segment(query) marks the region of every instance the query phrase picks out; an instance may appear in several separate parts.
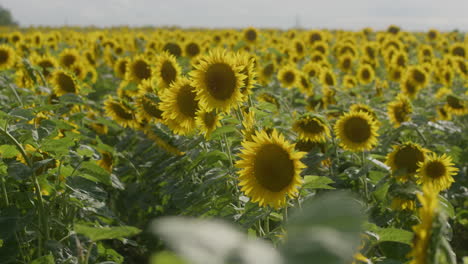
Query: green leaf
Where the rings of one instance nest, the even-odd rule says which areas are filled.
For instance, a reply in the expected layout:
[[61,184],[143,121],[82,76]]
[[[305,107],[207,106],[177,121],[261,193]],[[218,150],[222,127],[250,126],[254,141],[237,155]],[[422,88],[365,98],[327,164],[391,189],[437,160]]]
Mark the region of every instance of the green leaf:
[[331,179],[325,176],[320,176],[310,175],[304,177],[304,183],[302,187],[302,188],[307,189],[336,189],[328,184],[331,184],[335,182]]
[[141,230],[135,227],[129,226],[107,227],[94,227],[82,224],[75,224],[74,229],[76,233],[83,235],[87,237],[94,242],[102,240],[111,239],[119,239],[132,236],[139,234]]
[[10,116],[18,118],[25,120],[30,120],[34,118],[35,116],[32,111],[33,110],[20,108],[16,108],[9,112],[9,114]]
[[66,137],[58,139],[49,139],[45,140],[41,148],[44,151],[55,153],[58,155],[65,155],[69,154],[69,148],[75,145],[74,139],[71,137],[66,136]]
[[454,218],[455,216],[455,210],[452,204],[445,198],[441,195],[438,196],[441,207],[443,212],[446,213],[449,218]]
[[150,259],[150,264],[187,264],[187,262],[186,262],[175,254],[171,252],[167,251],[163,251],[153,255]]
[[410,245],[413,237],[413,233],[409,231],[401,229],[393,228],[382,228],[372,223],[366,223],[365,222],[364,227],[367,231],[374,233],[376,235],[378,239],[377,243],[384,242],[396,242],[405,244]]
[[88,161],[82,163],[78,176],[85,178],[94,182],[97,182],[112,186],[112,183],[110,173],[92,161]]
[[12,145],[4,145],[0,146],[0,157],[3,158],[13,158],[17,156],[20,152],[17,150],[16,146]]
[[302,264],[306,260],[313,260],[313,263],[351,263],[358,247],[360,242],[361,226],[364,220],[363,208],[353,197],[346,193],[342,192],[333,192],[304,202],[302,210],[296,209],[291,215],[286,227],[288,239],[282,247],[282,252],[287,259],[286,263],[291,264]]
[[53,255],[48,255],[37,258],[30,263],[32,264],[55,264],[55,261]]

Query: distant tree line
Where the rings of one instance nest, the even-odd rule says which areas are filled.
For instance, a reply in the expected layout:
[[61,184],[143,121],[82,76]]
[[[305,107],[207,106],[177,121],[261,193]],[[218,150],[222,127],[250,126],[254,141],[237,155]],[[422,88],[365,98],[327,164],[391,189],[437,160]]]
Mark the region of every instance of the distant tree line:
[[13,18],[9,10],[1,6],[0,7],[0,26],[17,26],[18,24]]

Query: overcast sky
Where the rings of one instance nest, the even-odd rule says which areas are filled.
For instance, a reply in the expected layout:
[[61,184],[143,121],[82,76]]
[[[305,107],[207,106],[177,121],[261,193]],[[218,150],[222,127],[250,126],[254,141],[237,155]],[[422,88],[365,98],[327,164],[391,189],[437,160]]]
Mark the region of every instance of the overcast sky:
[[445,30],[459,29],[468,32],[468,0],[288,0],[146,0],[1,0],[0,5],[10,10],[15,19],[23,26],[36,25],[50,25],[54,26],[69,25],[92,25],[101,26],[124,25],[138,26],[143,25],[176,25],[186,27],[192,26],[199,27],[243,27],[247,26],[291,28],[295,26],[298,20],[300,26],[306,28],[330,28],[359,29],[368,26],[378,29],[386,28],[390,24],[396,24],[407,30],[426,30],[430,28]]

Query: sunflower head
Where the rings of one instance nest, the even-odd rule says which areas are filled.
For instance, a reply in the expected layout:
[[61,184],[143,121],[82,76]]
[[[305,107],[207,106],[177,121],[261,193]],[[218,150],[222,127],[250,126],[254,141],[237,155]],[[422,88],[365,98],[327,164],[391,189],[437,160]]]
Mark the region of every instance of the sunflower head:
[[80,88],[74,74],[62,69],[57,69],[52,73],[51,80],[55,94],[59,96],[69,93],[77,94],[79,92]]
[[16,61],[16,54],[13,48],[5,44],[1,44],[0,47],[0,70],[8,69],[14,66],[14,65]]
[[114,71],[116,76],[122,79],[125,78],[125,77],[128,67],[130,61],[129,58],[125,57],[121,57],[117,59],[117,60],[114,64]]
[[322,142],[326,141],[326,139],[330,137],[330,130],[327,125],[325,121],[321,118],[317,116],[306,115],[301,117],[294,122],[292,127],[294,131],[298,134],[299,139],[303,140],[307,140],[313,142]]
[[81,57],[77,49],[67,49],[69,48],[65,49],[60,53],[59,58],[60,65],[66,68],[69,68],[74,64],[79,61],[80,57]]
[[116,100],[109,96],[104,102],[104,108],[106,115],[112,118],[116,122],[120,125],[124,127],[137,128],[138,124],[134,110],[124,103]]
[[257,42],[259,37],[259,32],[256,28],[250,27],[248,28],[246,28],[243,33],[244,40],[248,43],[253,44]]
[[405,182],[411,179],[416,173],[420,162],[425,162],[428,151],[419,145],[411,142],[407,142],[399,145],[393,146],[393,151],[388,154],[385,163],[391,168],[393,176],[400,182]]
[[373,68],[368,64],[364,64],[359,67],[357,75],[358,79],[361,84],[368,84],[374,80],[375,76],[375,72]]
[[179,134],[184,135],[188,134],[194,130],[196,126],[196,114],[199,109],[199,103],[196,97],[196,90],[192,85],[190,80],[186,78],[181,78],[174,83],[167,89],[161,93],[161,99],[160,108],[163,112],[162,115],[164,119],[164,123],[176,133]]
[[328,87],[332,87],[336,86],[337,83],[335,75],[332,70],[328,69],[322,69],[320,72],[320,79],[319,79],[321,84]]
[[249,56],[249,54],[243,52],[240,52],[236,53],[235,58],[237,66],[239,66],[241,70],[241,74],[245,75],[246,77],[243,81],[243,85],[241,88],[241,92],[243,95],[247,95],[251,93],[253,87],[256,82],[256,78],[257,74],[255,70],[255,59]]
[[199,100],[204,109],[208,111],[215,110],[228,111],[233,107],[243,100],[243,96],[241,92],[241,88],[244,84],[245,75],[241,73],[242,68],[237,65],[233,55],[224,51],[225,50],[216,49],[203,57],[195,67],[195,69],[190,73],[193,81],[192,85],[196,88],[197,94],[197,100]]
[[290,64],[283,66],[278,72],[278,79],[282,86],[286,88],[291,88],[296,87],[299,81],[299,73],[297,69],[294,65]]
[[453,94],[447,94],[445,102],[446,100],[445,106],[447,110],[451,113],[455,115],[464,115],[468,113],[468,107],[466,101]]
[[175,57],[166,52],[163,52],[157,57],[155,66],[153,68],[153,72],[152,74],[156,79],[159,89],[164,89],[170,86],[173,82],[177,81],[178,78],[181,74],[181,69],[177,62]]
[[363,104],[357,103],[359,104],[355,104],[351,105],[349,111],[352,112],[357,112],[361,111],[366,113],[370,115],[374,121],[378,124],[378,119],[376,114],[374,110],[369,106],[365,104]]
[[458,168],[454,167],[451,157],[444,154],[438,156],[432,152],[425,160],[418,163],[417,173],[419,177],[417,182],[421,184],[432,184],[437,191],[442,191],[448,189],[451,185],[455,181],[453,177],[457,174]]
[[378,131],[378,126],[371,116],[363,111],[357,112],[349,112],[340,117],[334,127],[334,130],[337,136],[340,140],[340,144],[344,149],[357,152],[362,151],[371,150],[377,143]]
[[139,84],[142,80],[151,79],[152,75],[151,67],[149,62],[146,58],[141,55],[138,55],[130,61],[127,65],[126,69],[125,80]]
[[175,42],[168,42],[163,46],[162,50],[176,57],[177,58],[181,56],[182,54],[182,50],[179,44]]
[[243,192],[254,202],[259,203],[260,206],[270,206],[276,209],[286,206],[286,195],[290,197],[295,197],[302,182],[300,174],[305,165],[299,160],[306,154],[303,152],[298,152],[294,150],[294,145],[286,141],[284,136],[273,130],[270,135],[264,131],[258,132],[252,137],[252,141],[244,141],[242,144],[242,149],[239,155],[240,159],[236,163],[236,167],[240,168],[239,175],[239,184]]
[[138,107],[137,118],[138,120],[161,121],[163,120],[162,114],[163,112],[159,107],[159,102],[153,97],[155,96],[146,96],[144,95],[137,98],[136,103],[137,109]]
[[388,105],[388,109],[387,113],[390,120],[393,123],[394,127],[399,127],[403,122],[407,122],[411,119],[411,115],[413,111],[412,107],[411,102],[408,97],[402,94],[399,94],[396,99],[396,100],[389,103]]
[[196,119],[196,123],[201,133],[203,133],[206,140],[210,138],[211,134],[217,127],[221,126],[221,115],[213,111],[208,111],[200,110],[197,112]]

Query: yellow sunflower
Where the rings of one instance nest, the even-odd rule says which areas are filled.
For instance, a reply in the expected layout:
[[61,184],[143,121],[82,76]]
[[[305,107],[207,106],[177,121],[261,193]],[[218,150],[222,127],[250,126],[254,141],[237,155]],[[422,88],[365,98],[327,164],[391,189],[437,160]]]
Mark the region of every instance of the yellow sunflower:
[[411,179],[416,173],[420,162],[425,162],[428,151],[419,145],[411,142],[407,142],[399,145],[393,146],[393,151],[387,155],[385,163],[391,168],[392,174],[397,180],[401,182],[405,182]]
[[286,206],[286,195],[290,197],[295,197],[302,183],[302,179],[300,175],[302,169],[306,167],[300,160],[305,154],[304,152],[296,152],[293,145],[286,141],[284,136],[273,130],[270,135],[264,131],[258,132],[252,136],[252,141],[243,141],[241,153],[239,155],[240,159],[236,163],[236,167],[240,168],[239,175],[239,185],[246,196],[250,197],[252,202],[257,203],[261,206],[270,206],[276,209]]
[[116,76],[122,79],[125,78],[125,77],[128,67],[130,60],[129,58],[125,57],[119,57],[115,63],[114,64],[114,71]]
[[163,111],[162,115],[164,119],[164,123],[177,134],[184,135],[188,134],[194,130],[196,126],[196,114],[199,109],[199,104],[196,98],[196,89],[191,85],[191,81],[186,78],[180,78],[176,82],[171,85],[169,89],[164,90],[161,95],[160,109]]
[[245,75],[246,77],[243,81],[243,85],[241,88],[241,92],[244,96],[250,94],[254,85],[256,84],[256,78],[257,74],[255,70],[254,59],[249,56],[249,54],[245,53],[238,52],[235,56],[237,66],[239,66],[241,70],[241,74]]
[[378,135],[377,130],[378,130],[378,126],[369,114],[361,111],[357,112],[349,112],[340,117],[334,127],[334,130],[337,136],[340,140],[340,144],[344,149],[357,152],[360,151],[364,151],[372,149],[377,143],[377,139]]
[[158,89],[164,89],[168,87],[173,83],[176,82],[181,73],[181,69],[177,62],[175,57],[166,52],[163,52],[157,57],[155,66],[153,67],[153,71],[152,75],[156,78],[157,84]]
[[451,120],[452,118],[451,113],[446,110],[448,109],[444,106],[440,107],[437,107],[436,109],[437,115],[437,119],[440,120]]
[[319,79],[321,84],[328,87],[332,87],[336,86],[337,83],[335,75],[332,70],[328,69],[322,69],[320,72],[320,79]]
[[179,44],[175,42],[168,42],[163,46],[162,50],[176,57],[177,58],[181,56],[182,54],[182,50]]
[[400,81],[400,88],[402,93],[406,95],[410,98],[415,98],[417,94],[421,87],[422,86],[420,86],[413,82],[409,75],[405,75]]
[[321,118],[314,116],[306,115],[301,117],[294,122],[292,126],[293,131],[295,131],[298,135],[299,139],[303,140],[307,140],[313,142],[322,142],[326,141],[326,139],[330,137],[330,130],[325,122]]
[[207,141],[210,138],[211,134],[216,128],[221,126],[221,115],[213,111],[209,111],[199,110],[196,115],[196,123],[200,131],[204,136]]
[[393,210],[404,211],[404,210],[413,211],[416,209],[416,205],[415,201],[407,199],[395,197],[395,198],[392,199],[391,207]]
[[296,87],[299,81],[299,73],[297,69],[294,65],[290,64],[284,66],[278,71],[278,75],[277,77],[282,86],[286,88],[291,88]]
[[150,64],[148,60],[142,55],[138,55],[132,59],[127,65],[126,69],[125,80],[139,84],[142,80],[150,79],[152,77],[152,73]]
[[40,67],[41,68],[41,72],[44,78],[47,79],[51,76],[51,72],[56,68],[57,68],[59,64],[58,62],[53,56],[45,55],[39,56],[41,55],[35,55],[31,56],[31,63]]
[[358,103],[356,104],[351,105],[349,111],[352,112],[356,112],[361,111],[366,113],[369,114],[376,123],[379,124],[379,122],[377,116],[375,112],[370,106],[363,104]]
[[80,88],[74,75],[66,70],[58,69],[53,72],[51,76],[51,81],[55,94],[58,96],[64,95],[70,93],[76,94],[79,92]]
[[271,79],[275,72],[275,65],[272,61],[271,63],[268,63],[264,64],[259,72],[260,72],[260,79],[262,83],[263,84],[265,85],[269,83]]
[[309,79],[308,75],[305,74],[301,72],[299,76],[299,80],[298,85],[299,83],[299,88],[303,94],[307,95],[308,96],[312,96],[314,95],[314,91],[313,86],[310,80]]
[[394,127],[398,127],[404,122],[411,120],[411,116],[413,109],[410,101],[409,98],[402,94],[399,94],[396,99],[396,100],[389,103],[387,109],[387,113],[390,120],[393,123]]
[[116,122],[120,125],[124,127],[137,128],[138,124],[134,110],[129,107],[121,102],[120,102],[110,97],[104,101],[104,108],[106,115],[112,118]]
[[208,111],[215,110],[226,111],[226,112],[243,100],[241,88],[244,84],[245,75],[241,73],[242,68],[237,65],[233,55],[222,50],[217,49],[217,50],[212,51],[207,55],[196,65],[194,70],[190,73],[193,79],[193,85],[196,89],[197,93],[197,100],[199,100],[204,109]]
[[246,28],[243,33],[243,37],[246,42],[250,44],[254,44],[258,41],[259,37],[259,32],[256,28],[250,27],[248,28]]
[[368,64],[363,64],[365,65],[360,65],[360,66],[357,73],[357,77],[360,83],[363,84],[368,84],[372,82],[374,80],[375,76],[375,72],[373,68]]
[[162,115],[162,111],[159,107],[159,102],[157,102],[155,98],[143,95],[138,98],[137,97],[136,103],[137,109],[138,107],[137,118],[139,120],[158,121],[162,121],[163,119]]
[[455,115],[464,115],[468,113],[468,107],[466,101],[465,101],[457,96],[452,94],[450,94],[446,96],[446,101],[445,106],[448,112]]
[[414,234],[412,246],[412,249],[408,255],[408,257],[412,257],[412,260],[408,263],[413,264],[425,264],[430,263],[428,254],[430,251],[430,246],[432,234],[433,222],[437,215],[438,205],[438,191],[434,187],[429,184],[423,186],[423,194],[418,193],[417,196],[422,206],[418,210],[418,214],[420,219],[420,223],[412,227]]
[[411,82],[420,88],[423,88],[427,86],[429,82],[429,77],[425,70],[420,66],[410,66],[407,71],[408,78],[409,78]]
[[78,51],[79,50],[67,48],[62,51],[59,56],[59,61],[60,65],[66,68],[69,68],[78,61],[79,61],[80,57],[81,57]]
[[424,185],[428,183],[432,184],[437,191],[442,191],[448,189],[455,180],[454,180],[453,176],[457,174],[458,168],[454,167],[451,157],[445,154],[438,156],[433,153],[428,156],[426,160],[418,163],[419,168],[417,169],[417,173],[419,177],[417,183]]
[[197,56],[201,53],[201,48],[200,44],[197,41],[193,40],[189,40],[191,41],[187,41],[184,45],[184,53],[187,57],[192,58],[196,57]]
[[8,69],[13,67],[16,61],[16,54],[13,48],[5,44],[1,44],[0,47],[0,70]]

